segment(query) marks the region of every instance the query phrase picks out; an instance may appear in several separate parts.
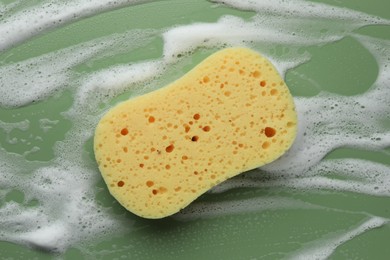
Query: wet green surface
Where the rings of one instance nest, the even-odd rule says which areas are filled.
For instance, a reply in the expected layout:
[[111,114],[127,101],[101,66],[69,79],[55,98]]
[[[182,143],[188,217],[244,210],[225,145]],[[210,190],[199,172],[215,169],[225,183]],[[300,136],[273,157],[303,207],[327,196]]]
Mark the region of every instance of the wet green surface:
[[[66,259],[278,259],[309,246],[313,241],[324,241],[356,227],[371,215],[390,218],[390,202],[388,197],[372,196],[346,192],[326,191],[322,192],[308,191],[304,192],[290,189],[250,188],[231,190],[223,194],[205,194],[197,201],[214,202],[256,198],[285,196],[314,205],[319,208],[307,209],[287,209],[261,210],[182,222],[172,218],[154,221],[141,219],[125,211],[109,194],[102,180],[96,186],[96,200],[115,215],[124,215],[132,229],[127,234],[113,235],[98,241],[89,241],[79,248],[71,248],[61,256],[6,242],[0,242],[0,257],[6,259],[51,259],[57,256]],[[196,22],[215,22],[222,15],[229,14],[247,18],[252,16],[254,12],[245,12],[226,7],[214,8],[214,4],[204,1],[163,1],[137,6],[122,8],[97,15],[52,30],[4,53],[0,53],[0,64],[14,62],[107,35],[123,32],[132,28],[142,29],[153,28],[157,34],[162,29],[175,25]],[[302,50],[312,55],[311,61],[289,71],[286,76],[287,83],[295,96],[313,96],[322,91],[348,96],[365,93],[377,78],[378,65],[370,53],[350,36],[341,40],[324,46],[308,47]],[[27,161],[48,162],[54,158],[53,145],[62,140],[72,126],[72,122],[63,115],[73,102],[72,93],[64,91],[46,100],[24,107],[15,109],[0,108],[0,120],[9,123],[27,120],[32,124],[28,131],[14,128],[10,133],[0,128],[0,147],[6,151],[23,155]],[[337,248],[331,259],[387,259],[390,254],[390,226],[388,225],[369,231],[349,241]],[[78,73],[94,71],[116,64],[158,58],[162,56],[162,39],[157,37],[148,44],[128,53],[105,58],[76,67]],[[329,153],[328,158],[359,158],[389,164],[390,160],[389,149],[372,152],[350,148],[342,148]],[[327,1],[322,2],[346,7],[389,18],[390,4],[386,1]],[[190,69],[212,51],[198,51],[168,71],[162,79],[161,86]],[[357,30],[360,33],[390,40],[389,26],[371,26]],[[5,201],[25,202],[23,192],[15,190],[5,194]],[[85,144],[87,157],[93,162],[92,139]],[[9,142],[13,137],[27,140],[16,145]],[[127,98],[132,93],[127,93],[112,102]],[[34,147],[40,147],[38,152],[29,152]]]

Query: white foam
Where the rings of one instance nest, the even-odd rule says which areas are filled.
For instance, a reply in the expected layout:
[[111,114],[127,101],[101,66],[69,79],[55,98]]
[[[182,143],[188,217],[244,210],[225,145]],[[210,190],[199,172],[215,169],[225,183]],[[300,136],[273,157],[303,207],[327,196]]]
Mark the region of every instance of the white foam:
[[297,138],[293,145],[288,153],[277,161],[262,168],[271,172],[298,174],[306,171],[311,167],[317,164],[327,153],[336,148],[341,147],[355,147],[365,149],[378,149],[390,146],[390,134],[386,126],[382,125],[378,120],[387,120],[390,109],[387,102],[380,98],[374,100],[372,96],[362,97],[341,97],[333,95],[325,95],[321,97],[305,98],[296,99],[296,103],[299,121]]
[[250,10],[255,11],[260,14],[270,14],[287,15],[291,17],[308,18],[320,18],[332,20],[336,19],[341,20],[349,20],[359,23],[357,24],[363,25],[365,20],[371,23],[380,23],[389,24],[388,20],[369,15],[365,13],[345,8],[319,3],[315,3],[303,0],[289,0],[291,1],[279,0],[256,1],[250,0],[211,0],[212,2],[226,4],[242,10]]
[[[81,86],[77,92],[76,99],[76,107],[84,107],[88,104],[90,99],[95,99],[104,100],[107,96],[112,98],[123,92],[133,86],[148,82],[162,74],[166,67],[166,65],[161,61],[148,61],[142,63],[123,65],[112,67],[108,70],[104,70],[92,73],[86,78],[82,79]],[[96,104],[92,103],[96,109]]]
[[[152,37],[156,32],[155,30],[131,30],[124,33],[112,35],[96,39],[73,46],[18,62],[4,65],[0,69],[0,106],[13,107],[26,105],[32,102],[41,100],[64,88],[76,87],[69,83],[75,81],[77,86],[81,83],[77,82],[78,74],[73,69],[82,63],[92,62],[96,59],[101,59],[106,57],[112,55],[133,50],[151,41]],[[116,68],[110,69],[106,76],[112,80],[117,76],[120,69]],[[139,77],[144,77],[142,73],[148,73],[147,68],[140,72]],[[123,78],[127,74],[124,66],[121,71]],[[91,74],[91,79],[95,76]],[[109,76],[108,73],[113,73]]]
[[17,176],[8,176],[7,184],[2,183],[5,187],[10,186],[21,191],[25,194],[25,201],[38,200],[40,205],[32,207],[13,202],[6,203],[0,210],[2,231],[0,237],[5,240],[9,240],[44,249],[61,252],[74,243],[79,243],[88,237],[96,237],[119,230],[118,222],[107,214],[93,199],[94,193],[93,189],[96,178],[94,172],[72,162],[62,161],[60,166],[42,167],[30,175],[26,175],[21,178]]
[[51,120],[47,118],[41,118],[43,119],[39,119],[39,124],[40,128],[44,131],[42,132],[47,132],[51,129],[60,122],[58,121],[60,120]]
[[[228,45],[247,45],[251,43],[267,43],[269,47],[275,44],[288,44],[290,49],[297,45],[316,45],[329,43],[341,39],[354,30],[363,26],[373,24],[390,24],[390,21],[385,19],[344,8],[339,8],[318,3],[314,4],[310,2],[297,0],[293,1],[237,1],[233,0],[227,1],[219,1],[212,1],[231,5],[240,9],[256,11],[258,14],[248,21],[234,16],[224,16],[215,23],[198,23],[176,27],[164,33],[164,54],[167,60],[173,59],[179,54],[187,53],[192,51],[199,47],[208,47]],[[326,31],[322,30],[326,27]]]
[[372,217],[359,226],[340,235],[333,237],[329,239],[322,239],[314,241],[315,245],[310,244],[305,246],[305,248],[293,255],[288,256],[287,259],[301,260],[312,259],[318,259],[316,260],[324,259],[328,259],[334,252],[339,246],[356,237],[366,232],[375,228],[378,228],[386,224],[389,220],[384,218],[376,217]]
[[[330,34],[326,34],[319,36],[308,33],[298,35],[301,25],[296,24],[294,28],[281,29],[286,27],[280,22],[276,22],[275,19],[265,19],[259,16],[255,17],[253,21],[247,22],[243,19],[232,16],[224,16],[216,23],[199,23],[173,28],[164,34],[164,57],[168,62],[172,62],[178,55],[188,53],[200,47],[229,46],[246,46],[251,43],[284,44],[289,44],[290,46],[303,45],[322,44],[335,41],[342,38],[343,34],[338,35]],[[279,17],[277,18],[283,20],[287,23],[287,18]]]
[[[224,192],[230,189],[247,187],[254,188],[263,188],[284,187],[305,190],[311,190],[315,189],[322,190],[346,191],[379,196],[390,196],[390,168],[385,165],[365,160],[353,159],[335,159],[331,160],[324,160],[309,170],[304,172],[281,175],[271,173],[266,175],[260,172],[253,172],[246,174],[244,178],[236,178],[225,182],[217,186],[210,191],[213,193],[219,193]],[[336,179],[332,175],[337,175],[343,179]]]
[[64,248],[64,244],[69,240],[70,234],[68,234],[68,230],[61,221],[53,224],[46,224],[38,230],[29,232],[19,235],[17,239],[22,241],[30,246],[35,247],[42,249],[46,248],[52,250],[57,250],[61,248]]
[[0,105],[8,107],[20,106],[28,104],[34,101],[37,101],[47,97],[55,91],[66,87],[71,78],[69,69],[74,66],[96,54],[102,47],[91,44],[80,48],[76,47],[72,47],[68,49],[58,51],[15,63],[3,66],[0,69]]
[[19,122],[5,122],[1,120],[0,121],[0,128],[5,131],[5,133],[9,134],[12,130],[17,129],[24,131],[25,131],[29,128],[30,124],[30,121],[26,119]]
[[188,221],[197,219],[214,218],[228,215],[232,215],[266,211],[275,210],[300,209],[319,209],[321,207],[298,200],[289,198],[268,196],[265,198],[254,198],[241,200],[217,202],[200,202],[190,205],[179,213],[173,216],[175,219]]
[[[55,27],[86,17],[127,5],[133,5],[149,1],[147,0],[119,0],[115,1],[105,0],[82,0],[60,1],[47,1],[28,9],[22,10],[6,18],[0,22],[0,52],[23,41],[51,28]],[[12,9],[11,5],[2,7],[6,11]]]

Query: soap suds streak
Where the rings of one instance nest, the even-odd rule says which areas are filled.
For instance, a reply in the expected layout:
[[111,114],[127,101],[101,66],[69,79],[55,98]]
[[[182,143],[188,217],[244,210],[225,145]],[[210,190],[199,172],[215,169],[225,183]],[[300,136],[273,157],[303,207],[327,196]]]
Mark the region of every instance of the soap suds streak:
[[[331,94],[310,98],[299,98],[295,99],[297,108],[299,114],[298,133],[297,139],[293,146],[289,151],[287,155],[282,157],[279,161],[262,168],[271,172],[298,174],[306,171],[311,167],[317,164],[327,153],[336,148],[343,147],[352,147],[375,150],[388,147],[390,146],[390,134],[386,126],[379,124],[377,120],[389,120],[390,110],[387,99],[375,98],[375,89],[372,94],[369,92],[363,96],[351,97],[339,97]],[[335,114],[337,114],[337,120],[335,120]],[[378,102],[372,102],[373,99]],[[361,122],[364,117],[364,123]]]
[[[133,5],[148,2],[148,0],[120,0],[116,1],[104,0],[74,0],[72,1],[48,1],[34,7],[22,10],[5,18],[0,24],[0,51],[3,51],[45,31],[52,28],[90,16],[95,15],[101,12],[107,11],[127,5]],[[12,9],[12,7],[5,6],[3,10]]]
[[389,24],[388,20],[368,15],[364,13],[345,8],[337,7],[325,4],[312,2],[304,0],[294,0],[290,1],[278,0],[270,1],[272,0],[257,2],[259,1],[245,0],[240,1],[234,0],[211,0],[212,2],[221,3],[235,7],[242,10],[248,10],[255,11],[259,14],[273,14],[286,16],[301,19],[310,18],[308,19],[318,18],[331,20],[351,21],[361,26],[364,25],[365,21],[372,23],[380,23]]
[[376,217],[371,217],[359,226],[355,228],[337,236],[331,236],[331,238],[325,239],[311,243],[305,245],[303,249],[295,254],[289,255],[286,259],[302,260],[317,259],[328,259],[337,248],[338,247],[348,241],[370,230],[381,227],[389,222],[389,220],[384,218]]
[[[156,31],[152,30],[132,30],[121,34],[114,34],[110,36],[96,39],[63,49],[18,62],[6,64],[0,67],[0,105],[4,107],[17,107],[26,105],[32,102],[41,100],[51,95],[55,92],[68,88],[74,87],[78,88],[84,82],[77,82],[86,79],[80,79],[79,74],[73,70],[78,65],[107,57],[107,56],[129,51],[141,46],[150,42]],[[85,91],[77,96],[82,96],[84,92],[88,92],[90,87],[86,84],[79,91]],[[108,73],[114,73],[118,74],[118,68],[111,68]],[[124,69],[122,69],[122,77],[125,77]],[[137,77],[145,77],[143,73]],[[75,82],[73,87],[69,82]],[[152,70],[147,70],[150,74]],[[141,73],[147,71],[138,71]],[[100,79],[97,76],[95,80]],[[110,77],[111,80],[116,77]]]
[[[95,100],[97,99],[105,101],[109,100],[108,95],[110,98],[114,97],[123,92],[131,86],[145,84],[160,76],[165,71],[166,65],[159,60],[145,62],[114,66],[107,70],[98,71],[89,75],[81,80],[80,85],[81,86],[77,91],[75,103],[79,106],[83,106],[87,108],[88,104],[90,104],[89,100]],[[96,108],[92,102],[93,106],[89,105],[89,109],[95,110]]]
[[[389,25],[390,21],[385,19],[346,9],[333,7],[321,4],[313,4],[306,1],[280,1],[276,4],[272,1],[214,1],[232,5],[240,9],[257,11],[257,14],[248,21],[234,16],[224,16],[215,23],[199,23],[173,28],[164,34],[165,45],[164,46],[164,53],[167,58],[175,57],[179,54],[192,51],[198,47],[209,47],[226,44],[231,45],[240,45],[251,42],[262,43],[267,43],[269,47],[273,44],[288,44],[289,48],[295,45],[299,46],[312,45],[320,45],[340,40],[354,30],[366,25],[379,24]],[[327,28],[326,32],[322,31],[323,28]],[[332,23],[331,27],[328,25]]]
[[[390,168],[386,165],[365,160],[353,159],[331,159],[324,160],[310,169],[297,174],[294,173],[281,175],[273,173],[268,173],[260,170],[249,172],[237,178],[224,182],[210,191],[212,193],[219,193],[236,188],[265,188],[284,187],[303,190],[328,190],[352,192],[362,193],[370,195],[381,196],[390,196]],[[336,179],[329,176],[336,174],[344,179]]]
[[[1,189],[11,188],[23,192],[24,198],[23,204],[11,201],[2,206],[0,212],[1,217],[0,224],[1,228],[0,239],[26,244],[30,246],[56,251],[61,251],[76,241],[82,242],[85,238],[115,232],[116,228],[115,219],[106,215],[103,210],[93,200],[93,190],[85,188],[98,180],[93,170],[81,167],[75,167],[73,162],[65,161],[60,158],[58,164],[53,162],[51,166],[42,166],[32,173],[20,173],[15,170],[16,165],[2,165],[0,184]],[[32,201],[39,201],[39,206],[30,205]]]
[[242,200],[206,203],[198,202],[200,203],[195,203],[184,209],[179,213],[173,216],[174,218],[182,221],[186,221],[198,219],[213,218],[235,214],[242,214],[250,212],[257,212],[273,210],[302,209],[321,209],[321,207],[301,201],[284,197],[269,196],[266,198],[254,198]]
[[[72,88],[75,100],[71,109],[63,114],[74,123],[64,140],[54,145],[56,159],[50,162],[34,163],[27,162],[22,155],[8,154],[4,149],[0,149],[0,239],[63,253],[69,247],[97,236],[123,229],[123,221],[96,203],[94,195],[97,171],[92,162],[86,160],[84,146],[93,134],[92,130],[104,111],[99,110],[99,104],[108,102],[109,98],[132,89],[135,95],[143,94],[151,88],[143,89],[138,84],[153,84],[166,69],[179,60],[179,56],[203,47],[212,47],[259,44],[264,52],[275,64],[282,75],[289,68],[294,68],[310,59],[309,54],[297,52],[300,47],[324,45],[341,39],[346,36],[353,36],[376,58],[379,66],[379,73],[376,81],[368,92],[359,96],[343,97],[321,93],[318,97],[296,99],[298,111],[302,117],[300,121],[301,137],[288,155],[261,170],[271,177],[262,184],[259,172],[251,172],[216,187],[212,192],[222,192],[232,188],[247,187],[288,187],[306,190],[309,184],[311,189],[345,191],[381,196],[389,196],[389,166],[377,163],[355,159],[322,160],[324,156],[331,150],[341,146],[362,148],[377,151],[389,146],[388,128],[381,123],[389,119],[389,63],[388,41],[355,34],[355,30],[365,25],[390,24],[387,20],[351,10],[305,1],[237,1],[229,0],[224,2],[236,8],[255,11],[259,14],[248,20],[232,16],[221,17],[216,23],[198,23],[167,28],[163,35],[158,31],[142,33],[128,32],[130,36],[123,40],[120,35],[112,35],[15,63],[1,63],[0,96],[1,106],[14,107],[27,105],[34,100],[42,100],[63,89]],[[62,8],[59,2],[42,1],[42,3],[25,10],[19,10],[19,4],[0,5],[0,9],[5,18],[0,24],[0,39],[0,50],[6,50],[43,32],[68,23],[112,9],[146,1],[116,1],[116,5],[108,5],[108,1],[71,1],[68,8]],[[93,73],[77,74],[75,67],[123,51],[131,50],[161,36],[164,40],[163,58],[130,64],[117,64]],[[373,228],[383,226],[387,221],[374,217],[361,226],[340,236],[325,241],[325,249],[314,247],[320,258],[324,258],[348,240]],[[217,208],[216,213],[204,216],[209,218],[235,214],[234,208],[238,207],[244,212],[255,205],[267,207],[276,204],[275,209],[284,209],[283,201],[298,208],[304,205],[279,198],[269,204],[258,199],[247,203],[238,201],[230,204],[210,205]],[[202,218],[207,202],[200,206],[192,205],[184,215],[187,220]],[[7,132],[17,129],[28,131],[28,121],[9,123],[1,119],[0,127]],[[5,200],[6,195],[13,190],[20,190],[25,194],[23,203]],[[290,47],[289,55],[277,58],[270,49],[276,44]],[[335,173],[346,179],[337,181],[327,175]],[[297,253],[313,252],[310,244]],[[74,195],[68,192],[71,185],[76,187]],[[126,70],[132,71],[132,75],[141,74],[130,79]],[[318,122],[319,115],[328,125]],[[65,205],[63,209],[57,209],[61,202]],[[38,205],[29,205],[36,198]],[[35,168],[31,174],[25,170]],[[63,60],[55,60],[56,56],[60,56]],[[125,46],[117,52],[119,46]]]
[[[290,48],[298,46],[313,45],[320,45],[339,40],[345,36],[346,32],[340,33],[341,29],[345,31],[350,31],[360,27],[353,23],[347,23],[342,25],[338,24],[333,28],[333,33],[315,34],[318,28],[321,27],[320,21],[314,29],[309,27],[304,33],[301,33],[302,27],[302,22],[291,23],[287,17],[281,18],[277,22],[271,17],[255,16],[251,21],[247,22],[243,19],[233,16],[225,16],[215,23],[198,23],[174,28],[164,33],[164,54],[167,59],[175,59],[180,54],[187,53],[192,51],[199,47],[211,47],[221,45],[237,46],[238,45],[246,45],[251,42],[260,43],[266,43],[269,47],[273,44],[288,44]],[[193,34],[187,34],[190,30]],[[313,32],[308,34],[308,30]]]

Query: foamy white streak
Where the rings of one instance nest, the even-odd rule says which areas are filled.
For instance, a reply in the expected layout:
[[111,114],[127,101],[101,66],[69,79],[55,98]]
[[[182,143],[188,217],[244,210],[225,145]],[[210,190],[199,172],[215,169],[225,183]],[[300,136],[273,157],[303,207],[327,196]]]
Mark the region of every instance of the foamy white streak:
[[368,220],[359,226],[341,235],[328,239],[314,241],[315,245],[311,246],[307,249],[306,247],[302,250],[293,255],[287,257],[287,259],[302,260],[308,260],[315,259],[317,260],[326,259],[332,255],[337,248],[345,243],[358,236],[366,232],[375,228],[378,228],[388,223],[388,219],[377,217],[373,217]]
[[24,244],[31,246],[49,250],[62,252],[70,245],[90,237],[98,236],[105,233],[118,231],[117,220],[111,216],[110,218],[93,200],[93,184],[96,177],[93,171],[79,166],[77,163],[63,161],[60,166],[42,167],[31,175],[26,175],[19,179],[18,176],[8,177],[8,183],[17,189],[23,191],[27,201],[34,199],[39,201],[39,206],[33,207],[24,206],[18,203],[10,202],[0,208],[0,225],[3,229],[0,233],[0,238],[6,240]]
[[[79,108],[84,107],[89,104],[88,100],[93,99],[103,100],[105,95],[109,95],[111,97],[115,96],[127,90],[132,86],[147,82],[159,76],[166,69],[166,65],[161,61],[150,61],[146,62],[124,65],[117,66],[90,74],[87,78],[83,79],[80,87],[76,96],[75,107]],[[96,104],[92,102],[94,109]]]
[[80,0],[64,1],[54,0],[49,2],[45,2],[31,8],[23,10],[7,18],[0,22],[0,52],[42,32],[47,30],[85,17],[90,16],[106,11],[128,5],[133,5],[150,1],[151,0],[119,0],[115,1],[107,0]]
[[194,220],[200,218],[211,218],[229,215],[241,214],[253,212],[257,212],[273,210],[300,209],[319,209],[321,207],[297,200],[283,197],[268,197],[264,198],[254,198],[234,201],[212,202],[200,202],[192,204],[173,216],[175,219],[182,220]]
[[2,3],[0,3],[0,16],[1,14],[3,18],[4,17],[15,8],[19,6],[19,5],[23,3],[23,0],[18,0],[11,3],[6,4]]
[[[199,47],[210,47],[221,46],[226,44],[230,46],[241,46],[253,42],[274,44],[272,43],[296,45],[304,45],[321,44],[335,41],[341,39],[342,35],[325,34],[320,36],[312,36],[308,33],[301,35],[297,35],[300,27],[297,23],[296,28],[287,30],[281,29],[280,24],[273,19],[263,19],[257,16],[254,21],[248,22],[240,18],[232,16],[224,16],[216,23],[200,23],[177,27],[170,30],[164,33],[164,57],[169,62],[174,61],[179,54],[187,53],[192,51]],[[282,16],[277,19],[286,20]]]
[[[60,50],[22,61],[5,65],[0,67],[0,106],[11,107],[26,105],[34,101],[41,100],[49,96],[56,91],[70,87],[79,87],[69,84],[74,81],[78,74],[71,71],[74,67],[82,63],[91,62],[95,59],[102,58],[123,52],[127,52],[150,42],[156,33],[155,30],[131,30],[121,34],[116,34],[96,39]],[[114,76],[118,76],[120,71],[122,73],[121,77],[125,79],[128,71],[124,67],[122,70],[115,68],[110,72],[106,72],[106,76],[111,79],[111,83],[113,83]],[[139,70],[140,74],[136,77],[147,77],[143,75],[148,73],[148,69]],[[105,79],[100,83],[104,83]],[[109,75],[110,73],[116,75]],[[88,85],[86,90],[88,92]]]
[[[210,191],[213,193],[220,193],[235,188],[241,188],[245,187],[256,188],[262,188],[283,187],[306,190],[319,189],[354,192],[362,194],[367,194],[379,196],[390,196],[390,168],[386,165],[365,160],[353,159],[339,159],[337,160],[324,160],[308,171],[300,174],[289,174],[281,176],[272,173],[268,174],[255,171],[247,173],[242,177],[229,180],[215,187]],[[336,179],[333,177],[326,177],[330,175],[336,175],[344,178],[340,179]]]
[[356,11],[346,8],[338,7],[320,3],[315,3],[303,0],[291,0],[287,1],[283,0],[265,0],[261,1],[245,0],[211,0],[212,2],[226,4],[239,9],[246,10],[251,10],[261,14],[266,13],[270,13],[295,17],[306,18],[317,18],[347,20],[351,20],[355,22],[367,21],[371,23],[380,23],[389,24],[388,20],[366,14],[362,12]]
[[16,236],[13,240],[18,240],[27,245],[31,247],[35,247],[40,249],[44,249],[52,251],[57,251],[64,247],[68,242],[70,238],[71,234],[69,234],[68,228],[61,222],[55,222],[57,223],[50,224],[44,223],[44,226],[39,229]]
[[306,171],[311,167],[317,164],[327,153],[336,148],[341,147],[359,147],[363,149],[378,149],[390,146],[390,134],[385,126],[378,122],[378,119],[386,120],[389,116],[390,108],[387,103],[380,99],[373,99],[363,96],[360,98],[333,96],[296,99],[296,106],[299,114],[298,133],[296,140],[290,150],[282,157],[278,160],[261,168],[267,171],[283,174],[286,173],[295,174],[299,174]]
[[12,130],[17,129],[24,131],[25,131],[29,128],[30,124],[30,122],[26,119],[19,122],[5,122],[1,120],[0,121],[0,128],[5,131],[5,133],[9,134]]
[[[229,1],[213,1],[231,5],[240,9],[257,11],[255,12],[259,13],[248,22],[243,19],[232,16],[224,16],[216,23],[199,23],[173,28],[164,34],[164,54],[167,60],[174,58],[179,54],[190,52],[199,47],[210,47],[227,44],[228,45],[245,45],[252,42],[261,43],[297,45],[315,45],[333,42],[342,38],[350,32],[364,25],[377,24],[390,24],[390,20],[384,19],[374,16],[344,8],[340,8],[323,4],[297,0],[293,1],[243,1],[231,0]],[[325,28],[327,28],[327,32],[320,32]]]
[[90,58],[104,47],[90,44],[82,47],[72,47],[68,49],[58,51],[12,64],[7,65],[0,67],[0,106],[8,107],[25,105],[37,100],[41,100],[56,91],[67,86],[71,76],[69,70],[72,67]]

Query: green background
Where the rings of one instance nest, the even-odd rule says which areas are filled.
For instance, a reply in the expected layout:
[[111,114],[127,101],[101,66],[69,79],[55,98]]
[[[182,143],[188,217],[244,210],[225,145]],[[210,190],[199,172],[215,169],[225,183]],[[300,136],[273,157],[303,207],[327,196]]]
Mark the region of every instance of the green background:
[[[356,212],[367,212],[374,215],[390,218],[390,198],[335,191],[322,192],[298,191],[286,189],[236,189],[220,194],[205,194],[198,201],[222,201],[265,196],[286,196],[329,208],[344,210],[300,209],[266,210],[184,222],[170,218],[150,221],[138,218],[127,212],[111,198],[102,181],[97,185],[97,198],[101,204],[111,208],[115,214],[126,216],[133,228],[128,234],[108,237],[103,241],[89,241],[83,250],[72,248],[59,257],[66,259],[120,259],[124,258],[143,259],[272,259],[280,258],[327,234],[337,234],[355,227],[367,219]],[[132,28],[166,28],[173,25],[197,22],[215,22],[223,15],[230,14],[249,19],[255,13],[236,10],[228,7],[214,8],[212,3],[198,0],[174,1],[169,0],[117,9],[97,15],[54,29],[0,54],[0,62],[5,63],[22,60],[116,32],[124,32]],[[351,37],[320,47],[307,47],[306,51],[312,55],[311,61],[288,72],[285,79],[294,96],[314,96],[320,91],[309,86],[314,81],[324,90],[343,95],[363,94],[375,80],[378,72],[377,63],[370,53]],[[37,125],[40,118],[48,118],[61,121],[46,134],[45,143],[46,149],[30,155],[27,160],[50,161],[54,155],[52,149],[54,142],[62,140],[73,124],[60,115],[72,105],[72,94],[66,91],[40,102],[17,109],[0,108],[1,119],[8,122],[18,122],[26,118],[32,122],[31,130],[38,136],[42,130]],[[390,225],[369,231],[338,247],[330,259],[387,259],[390,254]],[[97,70],[121,63],[158,58],[162,55],[162,39],[156,39],[149,45],[132,52],[105,58],[88,65],[81,65],[76,69],[81,73]],[[390,19],[390,2],[385,0],[365,1],[337,1],[327,0],[322,2],[353,9]],[[50,259],[59,255],[44,252],[5,242],[0,242],[0,256],[19,259],[28,258]],[[376,152],[343,148],[329,153],[328,158],[364,158],[386,164],[390,163],[389,148]],[[163,81],[168,82],[192,67],[213,50],[193,53],[189,64],[177,72],[168,72]],[[390,26],[377,26],[359,28],[359,33],[390,40]],[[10,153],[23,153],[28,147],[9,145],[5,140],[5,133],[0,130],[0,146]],[[6,200],[23,201],[23,194],[15,191],[6,195]],[[85,149],[92,157],[92,142],[88,142]],[[26,137],[31,133],[20,131],[18,138]],[[340,85],[344,88],[332,88]],[[281,51],[275,47],[275,52]]]

